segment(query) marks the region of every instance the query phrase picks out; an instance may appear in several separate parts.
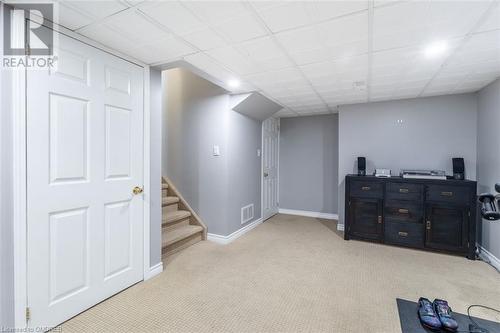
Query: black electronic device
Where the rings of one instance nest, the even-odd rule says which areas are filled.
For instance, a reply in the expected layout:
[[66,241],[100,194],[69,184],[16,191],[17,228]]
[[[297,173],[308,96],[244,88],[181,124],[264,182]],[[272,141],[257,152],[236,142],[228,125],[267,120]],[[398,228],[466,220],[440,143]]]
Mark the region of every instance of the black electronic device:
[[460,180],[464,180],[465,178],[465,168],[464,159],[462,158],[452,158],[453,170],[453,175],[454,179]]
[[364,157],[359,157],[357,158],[358,170],[358,176],[365,176],[366,174],[366,158]]

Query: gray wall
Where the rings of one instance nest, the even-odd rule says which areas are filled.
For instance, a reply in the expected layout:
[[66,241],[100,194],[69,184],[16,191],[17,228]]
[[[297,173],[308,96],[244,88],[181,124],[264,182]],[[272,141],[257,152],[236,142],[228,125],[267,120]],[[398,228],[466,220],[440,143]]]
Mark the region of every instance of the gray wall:
[[[12,163],[7,163],[7,161],[12,161],[13,154],[12,147],[13,138],[12,127],[12,118],[11,85],[10,78],[11,71],[0,69],[0,155],[2,158],[2,163],[0,163],[0,236],[0,327],[14,327],[14,270],[13,266],[14,262],[13,245],[13,208],[12,195],[13,191],[12,174],[13,174]],[[3,2],[0,6],[0,26],[3,27]],[[0,28],[0,44],[3,49],[3,32]]]
[[150,203],[150,266],[152,267],[161,262],[161,247],[162,241],[161,236],[162,214],[161,176],[161,166],[162,162],[161,158],[162,146],[162,78],[161,71],[157,70],[151,69],[150,74],[150,157],[150,198],[146,198]]
[[261,158],[257,156],[257,149],[261,149],[262,136],[261,132],[262,128],[262,122],[248,117],[233,111],[228,111],[229,122],[228,135],[228,169],[229,175],[228,188],[228,235],[242,227],[241,222],[241,207],[254,203],[254,218],[252,221],[261,217]]
[[339,107],[339,199],[340,223],[343,223],[344,203],[344,183],[345,175],[356,171],[356,156],[363,156],[367,157],[367,173],[372,173],[375,167],[391,169],[393,174],[399,174],[400,169],[408,168],[417,169],[444,169],[448,174],[452,173],[451,157],[464,157],[466,166],[466,178],[476,180],[477,105],[477,94],[455,95],[362,104],[343,106]]
[[[260,218],[260,160],[256,155],[256,149],[260,147],[261,126],[259,122],[230,110],[230,97],[225,90],[207,81],[184,69],[173,69],[164,72],[166,103],[163,111],[164,117],[163,131],[165,131],[164,140],[162,173],[171,180],[191,206],[207,225],[209,233],[227,235],[241,227],[240,221],[241,207],[253,203],[255,208],[254,220]],[[213,156],[213,145],[218,145],[220,149],[220,156]]]
[[296,118],[281,118],[280,123],[279,199],[280,208],[338,214],[338,115],[331,115],[300,117]]
[[[478,95],[478,136],[477,165],[478,193],[495,193],[494,184],[500,181],[500,135],[499,131],[500,125],[500,78],[480,91]],[[500,222],[494,222],[483,220],[482,227],[482,232],[480,242],[484,248],[498,258],[500,258]]]

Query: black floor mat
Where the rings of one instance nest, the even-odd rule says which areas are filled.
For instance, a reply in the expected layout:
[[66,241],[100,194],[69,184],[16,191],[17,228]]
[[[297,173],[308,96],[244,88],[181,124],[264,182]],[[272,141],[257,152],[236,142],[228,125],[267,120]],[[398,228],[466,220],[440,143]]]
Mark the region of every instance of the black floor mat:
[[[435,332],[422,327],[418,318],[417,311],[418,303],[398,298],[397,300],[396,298],[401,325],[402,333],[428,333]],[[473,317],[473,318],[481,327],[489,330],[489,333],[500,333],[500,323],[481,319]],[[457,321],[459,325],[459,331],[463,331],[468,332],[470,321],[467,315],[455,312],[454,311],[453,316]],[[453,310],[453,304],[450,305]]]

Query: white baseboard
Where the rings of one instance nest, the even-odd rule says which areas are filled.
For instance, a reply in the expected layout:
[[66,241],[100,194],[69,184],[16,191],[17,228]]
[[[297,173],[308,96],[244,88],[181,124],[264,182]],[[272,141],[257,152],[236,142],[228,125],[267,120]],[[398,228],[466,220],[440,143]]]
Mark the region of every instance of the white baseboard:
[[149,271],[146,272],[144,278],[145,281],[150,279],[159,274],[163,272],[163,263],[161,262],[157,264],[151,267],[150,267]]
[[334,214],[317,212],[299,210],[285,209],[280,208],[279,211],[280,214],[296,215],[316,218],[320,218],[327,219],[338,220],[338,214]]
[[337,224],[337,230],[340,231],[344,231],[344,224]]
[[249,231],[256,227],[263,222],[263,218],[260,218],[250,223],[234,232],[229,235],[225,236],[216,234],[208,233],[206,238],[210,241],[224,245],[228,244],[240,237]]
[[479,251],[479,256],[485,261],[489,263],[491,265],[498,271],[500,272],[500,259],[495,256],[491,253],[482,247],[481,245],[477,244],[477,246],[480,252]]

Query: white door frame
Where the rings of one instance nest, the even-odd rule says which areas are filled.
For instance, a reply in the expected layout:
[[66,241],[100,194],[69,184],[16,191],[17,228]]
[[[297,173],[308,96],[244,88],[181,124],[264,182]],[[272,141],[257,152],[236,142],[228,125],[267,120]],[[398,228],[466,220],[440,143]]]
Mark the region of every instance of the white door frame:
[[[27,173],[26,154],[27,150],[26,133],[26,86],[25,70],[18,69],[12,72],[12,104],[13,119],[12,123],[13,129],[13,183],[14,265],[14,302],[15,328],[27,328],[26,315],[26,310],[28,302],[27,277],[27,216],[26,212],[27,202]],[[150,201],[151,197],[150,182],[150,84],[150,67],[142,62],[88,39],[54,23],[53,30],[140,66],[144,69],[143,119],[144,123],[143,153],[144,163],[143,177],[144,227],[143,254],[144,268],[143,280],[147,280],[163,270],[159,267],[150,267]],[[14,27],[13,39],[24,40],[24,27],[22,25]]]
[[[261,217],[264,222],[264,156],[264,120],[261,125]],[[280,151],[280,118],[277,118],[278,122],[278,141],[277,148],[278,146],[277,157],[277,164],[276,168],[277,176],[276,178],[278,183],[277,188],[277,200],[278,212],[279,210],[279,182],[280,182],[279,178],[280,172],[279,174],[280,157],[279,159]]]

